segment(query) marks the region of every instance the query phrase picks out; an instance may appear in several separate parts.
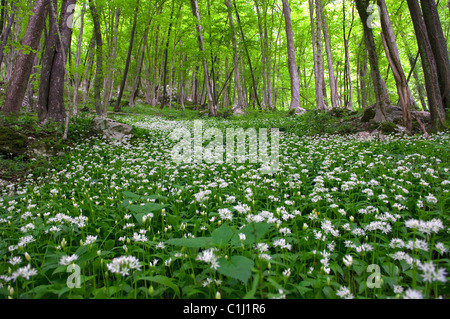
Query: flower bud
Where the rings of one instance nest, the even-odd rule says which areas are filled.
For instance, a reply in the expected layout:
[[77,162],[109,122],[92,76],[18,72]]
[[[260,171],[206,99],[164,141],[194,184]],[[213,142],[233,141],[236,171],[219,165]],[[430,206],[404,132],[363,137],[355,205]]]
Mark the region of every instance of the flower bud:
[[216,294],[215,298],[217,299],[221,299],[221,295],[219,291],[217,291]]
[[25,257],[25,258],[29,263],[31,261],[31,257],[30,256],[26,251],[24,255]]

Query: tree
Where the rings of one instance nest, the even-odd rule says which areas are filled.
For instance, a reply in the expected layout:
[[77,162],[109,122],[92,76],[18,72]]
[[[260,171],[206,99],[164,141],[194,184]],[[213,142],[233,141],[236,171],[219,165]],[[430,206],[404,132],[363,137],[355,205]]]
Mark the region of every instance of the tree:
[[94,87],[94,91],[95,107],[97,116],[102,117],[106,116],[107,109],[106,105],[102,103],[101,91],[103,82],[103,42],[101,32],[100,23],[100,19],[98,11],[96,5],[94,4],[94,0],[89,0],[89,6],[90,8],[94,26],[94,35],[96,46],[96,61],[97,61],[95,77]]
[[355,0],[356,7],[357,9],[363,25],[365,42],[371,69],[371,78],[373,83],[375,96],[376,100],[375,109],[376,114],[374,118],[376,122],[381,122],[386,121],[386,106],[390,104],[386,83],[381,76],[378,62],[378,58],[373,33],[371,28],[368,24],[369,20],[369,16],[367,10],[369,6],[369,0]]
[[[3,31],[2,36],[2,41],[0,44],[0,68],[3,61],[4,53],[4,47],[6,46],[11,30],[13,24],[17,7],[13,1],[11,4],[11,10],[10,17],[9,17],[6,29]],[[3,20],[2,23],[3,25]]]
[[59,21],[58,23],[57,19],[56,7],[57,1],[49,4],[55,8],[55,13],[49,16],[50,24],[50,32],[46,44],[46,51],[44,56],[39,89],[38,113],[40,122],[46,122],[49,118],[62,123],[65,118],[64,89],[66,66],[66,60],[72,33],[72,29],[68,24],[68,20],[71,13],[68,8],[76,4],[76,0],[64,0],[62,3]]
[[324,39],[327,58],[329,76],[331,101],[332,108],[336,108],[338,101],[337,86],[337,82],[334,75],[333,62],[331,51],[331,47],[330,40],[328,32],[328,26],[326,20],[326,16],[323,10],[323,6],[320,6],[321,12],[322,22],[322,26]]
[[296,62],[295,53],[295,47],[291,16],[291,9],[288,0],[282,0],[283,7],[283,11],[285,19],[285,24],[287,43],[288,64],[290,77],[291,81],[291,98],[290,111],[298,112],[303,110],[300,105],[300,94],[299,79]]
[[199,50],[202,55],[203,66],[204,72],[204,80],[206,88],[206,92],[208,101],[208,105],[209,111],[211,116],[217,116],[218,113],[217,106],[214,101],[212,89],[207,61],[205,55],[203,34],[197,0],[191,0],[191,4],[192,12],[197,21],[197,25],[196,27],[197,31],[197,35]]
[[19,114],[26,91],[33,65],[34,58],[39,45],[41,34],[45,25],[45,21],[48,11],[48,0],[35,0],[33,8],[33,13],[29,21],[22,43],[22,48],[17,57],[13,74],[6,92],[6,96],[3,104],[2,111],[5,115],[13,115],[17,116]]
[[410,91],[404,71],[401,63],[400,56],[392,26],[387,9],[386,4],[384,0],[378,0],[377,3],[381,9],[380,12],[382,31],[382,37],[387,57],[389,61],[397,86],[397,90],[402,108],[403,124],[410,133],[412,129],[411,109],[415,102]]
[[445,127],[445,112],[442,101],[442,97],[439,84],[437,67],[427,30],[424,19],[420,10],[420,6],[417,0],[407,0],[408,7],[410,12],[415,31],[417,41],[421,58],[424,74],[429,107],[431,116],[431,124],[433,129],[438,130]]

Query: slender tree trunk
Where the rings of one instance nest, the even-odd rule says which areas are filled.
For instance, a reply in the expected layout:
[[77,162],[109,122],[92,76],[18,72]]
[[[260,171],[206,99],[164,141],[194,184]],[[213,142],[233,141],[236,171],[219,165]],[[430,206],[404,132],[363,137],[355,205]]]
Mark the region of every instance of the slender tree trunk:
[[[22,43],[23,48],[19,53],[15,65],[13,76],[11,77],[2,108],[2,112],[6,115],[13,115],[17,116],[20,112],[23,101],[32,69],[35,56],[35,52],[38,48],[41,36],[41,34],[45,24],[45,18],[48,12],[48,0],[35,0],[33,8],[33,13],[29,20],[25,34]],[[32,52],[26,52],[31,48]]]
[[443,105],[446,110],[450,109],[450,62],[448,50],[441,23],[437,7],[435,0],[421,0],[420,2],[429,39],[436,63],[440,90],[443,101]]
[[321,12],[323,32],[325,44],[327,58],[329,75],[330,89],[330,96],[332,107],[332,108],[336,108],[337,106],[337,101],[338,97],[337,92],[337,86],[334,74],[332,54],[331,53],[331,49],[330,40],[328,32],[328,28],[326,20],[326,17],[323,11]]
[[300,95],[299,78],[296,64],[295,51],[294,37],[292,25],[291,14],[291,9],[288,0],[282,0],[283,7],[283,11],[285,19],[285,23],[287,43],[288,64],[291,82],[291,101],[290,110],[297,112],[303,111],[300,105]]
[[96,70],[94,88],[94,95],[96,112],[97,116],[101,117],[105,117],[107,114],[107,106],[103,103],[101,95],[101,87],[104,81],[103,76],[103,43],[101,34],[100,23],[100,18],[96,7],[93,2],[93,0],[89,0],[89,5],[90,7],[94,25],[94,33],[96,44],[96,63],[97,61]]
[[439,130],[445,127],[445,111],[443,106],[441,93],[438,80],[438,73],[436,63],[427,31],[424,19],[421,13],[419,4],[417,0],[407,0],[408,5],[415,31],[417,41],[422,62],[422,65],[424,73],[429,106],[431,117],[431,125],[434,130]]
[[350,110],[354,109],[353,108],[353,85],[351,73],[351,68],[349,51],[348,40],[345,40],[344,45],[346,54],[346,67],[347,73],[346,71],[347,76],[349,92],[347,104],[347,108]]
[[235,0],[233,2],[235,10],[237,22],[239,26],[240,31],[245,52],[246,52],[246,54],[249,66],[252,78],[252,82],[253,92],[254,97],[258,106],[261,108],[261,104],[258,96],[256,79],[255,76],[254,71],[248,49],[240,18]]
[[315,0],[316,22],[316,48],[317,60],[318,82],[316,82],[316,97],[317,109],[322,110],[326,109],[324,98],[325,94],[324,93],[324,69],[323,65],[322,42],[322,30],[321,25],[322,21],[321,16],[321,0]]
[[104,82],[104,90],[103,103],[107,106],[111,104],[113,93],[113,87],[115,71],[116,51],[117,49],[118,33],[120,18],[120,8],[116,8],[115,17],[114,35],[111,46],[111,52],[107,60],[108,65]]
[[368,25],[369,17],[367,10],[369,4],[369,0],[355,0],[356,6],[363,24],[366,48],[368,53],[369,62],[371,67],[371,76],[373,84],[376,101],[375,108],[376,113],[375,118],[375,122],[381,122],[386,121],[386,116],[385,112],[386,106],[390,104],[390,102],[386,85],[380,74],[378,60],[374,38],[372,30]]
[[385,49],[386,55],[391,66],[397,86],[397,91],[399,96],[402,109],[403,119],[403,124],[409,132],[412,132],[412,126],[411,111],[413,100],[408,85],[407,81],[401,62],[395,36],[393,31],[392,26],[387,9],[386,4],[384,0],[377,0],[378,5],[381,9],[381,14],[382,38]]
[[217,116],[217,107],[214,101],[210,77],[209,76],[209,72],[208,68],[207,61],[204,55],[204,44],[202,26],[201,27],[200,17],[197,0],[191,0],[191,5],[193,14],[197,20],[197,24],[198,42],[200,52],[203,54],[204,81],[206,88],[206,92],[208,101],[208,105],[209,111],[211,116]]
[[76,70],[74,76],[74,93],[72,106],[73,108],[73,115],[77,115],[78,113],[78,97],[80,81],[79,68],[81,57],[81,47],[83,38],[84,28],[84,18],[86,7],[86,3],[83,3],[83,6],[81,16],[81,21],[78,39],[77,44],[77,50],[75,62],[75,68]]
[[233,110],[242,110],[244,107],[244,97],[241,85],[239,67],[239,58],[237,46],[236,32],[234,23],[233,18],[232,9],[230,0],[226,0],[225,3],[228,9],[228,17],[232,34],[233,57],[234,77],[234,84],[236,89],[237,95],[237,105],[233,105]]
[[137,17],[139,9],[139,0],[137,0],[136,5],[133,22],[133,25],[131,34],[129,47],[128,52],[123,78],[121,84],[118,98],[116,102],[115,108],[115,112],[120,112],[121,110],[121,102],[123,95],[124,91],[130,64],[134,41],[136,27],[137,21]]
[[3,61],[4,53],[4,48],[7,44],[8,39],[11,31],[12,26],[14,21],[16,10],[17,9],[14,2],[12,2],[11,5],[11,11],[10,15],[6,29],[2,33],[2,41],[0,44],[0,70]]

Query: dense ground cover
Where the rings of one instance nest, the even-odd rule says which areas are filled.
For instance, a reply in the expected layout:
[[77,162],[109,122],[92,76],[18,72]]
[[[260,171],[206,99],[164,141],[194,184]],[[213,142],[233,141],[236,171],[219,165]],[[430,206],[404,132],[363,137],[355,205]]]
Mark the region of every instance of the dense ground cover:
[[382,140],[361,140],[352,135],[300,135],[291,118],[271,117],[240,119],[202,119],[203,128],[281,128],[279,171],[274,175],[263,174],[259,163],[224,163],[176,164],[171,159],[171,151],[176,143],[169,137],[174,128],[193,129],[193,119],[183,120],[144,116],[118,116],[122,122],[133,124],[140,135],[129,144],[115,144],[93,137],[71,147],[63,157],[52,159],[53,171],[45,175],[28,175],[24,182],[3,190],[0,202],[0,295],[4,298],[232,298],[447,298],[450,292],[446,277],[450,268],[449,251],[449,134],[434,134],[431,139],[394,135]]

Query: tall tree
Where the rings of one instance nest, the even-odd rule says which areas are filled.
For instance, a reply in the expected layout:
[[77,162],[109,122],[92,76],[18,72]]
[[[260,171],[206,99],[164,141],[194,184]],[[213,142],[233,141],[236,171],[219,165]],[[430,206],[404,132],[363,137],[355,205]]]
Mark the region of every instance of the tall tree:
[[2,112],[7,115],[18,115],[20,112],[23,100],[27,89],[27,85],[30,77],[36,52],[38,48],[42,32],[44,28],[46,18],[48,11],[48,0],[35,0],[33,8],[33,13],[30,18],[22,43],[22,48],[17,57],[13,74],[6,92],[6,96],[3,103]]
[[41,76],[39,91],[38,112],[40,121],[44,122],[50,119],[61,122],[65,119],[64,89],[66,70],[67,56],[72,34],[72,28],[68,24],[68,20],[72,13],[67,8],[76,4],[76,0],[63,0],[59,20],[57,22],[56,1],[50,3],[55,12],[51,11],[50,20],[51,22],[50,33],[47,39],[47,46],[43,62],[43,70]]
[[437,7],[435,0],[421,0],[420,2],[427,31],[437,68],[438,78],[444,108],[448,110],[450,109],[450,62],[448,50]]
[[120,88],[119,95],[116,102],[115,108],[115,112],[120,112],[121,110],[121,100],[123,96],[124,91],[130,64],[134,41],[135,33],[137,22],[137,18],[139,10],[139,0],[137,0],[134,14],[132,31],[131,32],[130,42],[128,52],[124,73]]
[[396,82],[398,95],[400,100],[400,104],[402,108],[403,124],[410,133],[412,129],[411,109],[414,104],[414,101],[408,85],[407,81],[401,62],[395,36],[392,27],[385,1],[383,0],[377,0],[378,5],[381,9],[380,14],[382,30],[382,37],[387,57],[389,62]]
[[208,105],[209,111],[211,116],[217,116],[218,112],[213,95],[208,66],[207,61],[205,55],[204,45],[203,30],[201,24],[199,9],[197,0],[191,0],[191,4],[192,12],[197,21],[197,27],[196,25],[198,42],[199,49],[202,55],[203,66],[204,72],[204,81],[206,88],[206,92],[208,101]]
[[[0,69],[2,64],[4,55],[4,49],[7,44],[8,39],[11,31],[12,26],[14,22],[15,15],[17,7],[16,8],[15,2],[11,2],[11,11],[6,28],[2,33],[2,39],[0,45]],[[3,25],[3,20],[2,23]]]
[[80,81],[80,74],[79,70],[81,59],[81,48],[83,39],[84,27],[84,19],[86,8],[86,2],[84,2],[83,5],[81,15],[80,28],[77,43],[77,49],[75,61],[74,84],[73,83],[74,88],[73,101],[72,103],[73,113],[75,116],[78,112],[78,97]]
[[433,129],[438,130],[445,126],[445,111],[443,106],[443,102],[438,79],[438,72],[436,63],[424,19],[421,13],[420,6],[417,0],[407,0],[408,5],[414,27],[422,63],[422,67],[424,72],[428,101],[431,117],[431,122]]
[[233,55],[234,80],[235,89],[237,93],[237,104],[233,105],[233,109],[242,110],[244,107],[244,97],[241,85],[239,67],[239,55],[237,45],[236,32],[233,17],[231,4],[231,0],[225,0],[225,4],[228,9],[228,17],[230,25],[231,33],[232,37]]
[[369,2],[368,0],[355,0],[356,6],[363,25],[366,48],[368,53],[369,62],[371,69],[371,77],[374,88],[374,91],[376,100],[375,109],[376,113],[375,117],[375,121],[380,122],[386,121],[386,106],[390,104],[386,83],[381,76],[379,66],[374,37],[371,27],[368,24],[370,21],[368,12]]
[[332,108],[336,108],[337,106],[338,95],[337,92],[337,83],[334,74],[333,62],[331,50],[330,38],[328,32],[328,27],[325,13],[322,6],[319,8],[321,9],[322,25],[325,47],[327,58],[329,76],[331,101]]
[[295,52],[294,34],[293,32],[291,16],[291,10],[290,5],[288,0],[282,0],[283,7],[283,11],[285,19],[285,24],[287,43],[288,64],[290,77],[291,81],[291,98],[290,111],[298,112],[303,110],[300,105],[300,89],[299,78],[296,61]]

